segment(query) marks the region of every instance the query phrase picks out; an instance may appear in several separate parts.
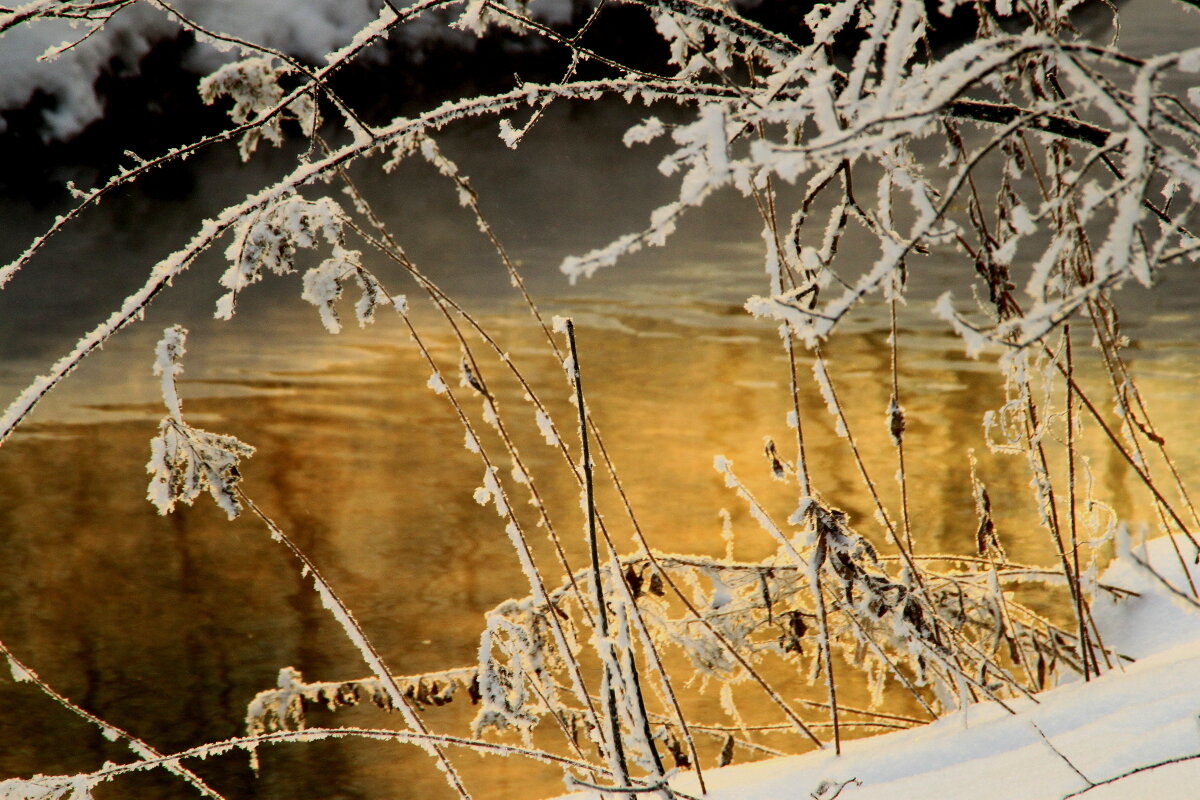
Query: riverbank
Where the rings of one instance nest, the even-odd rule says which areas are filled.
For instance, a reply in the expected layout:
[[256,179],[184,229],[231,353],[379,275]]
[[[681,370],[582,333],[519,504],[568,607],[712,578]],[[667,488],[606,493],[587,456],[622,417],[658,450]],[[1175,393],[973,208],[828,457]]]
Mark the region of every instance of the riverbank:
[[[1103,590],[1094,607],[1109,647],[1136,661],[1112,669],[1098,679],[1066,685],[1008,705],[1012,713],[996,703],[981,703],[924,727],[845,743],[841,757],[826,751],[705,771],[709,800],[770,800],[813,797],[817,800],[885,800],[970,798],[974,800],[1047,800],[1082,796],[1092,800],[1182,797],[1195,790],[1200,773],[1200,609],[1184,597],[1187,582],[1169,539],[1162,537],[1117,559],[1102,576],[1101,582],[1139,593],[1116,602]],[[682,774],[671,784],[682,792],[700,794],[693,774]],[[1196,550],[1185,538],[1178,541],[1185,556]],[[580,800],[597,796],[587,793],[571,796]],[[1200,569],[1192,562],[1193,579],[1200,575]]]

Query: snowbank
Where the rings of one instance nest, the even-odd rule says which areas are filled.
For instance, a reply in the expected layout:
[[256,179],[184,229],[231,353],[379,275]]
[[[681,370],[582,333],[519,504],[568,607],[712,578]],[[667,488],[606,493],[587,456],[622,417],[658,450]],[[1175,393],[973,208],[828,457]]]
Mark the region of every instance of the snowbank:
[[1141,597],[1131,601],[1116,602],[1104,592],[1095,604],[1092,612],[1105,636],[1105,644],[1133,658],[1142,659],[1162,652],[1184,642],[1200,642],[1200,609],[1188,598],[1190,587],[1180,561],[1181,553],[1190,567],[1192,581],[1200,588],[1200,569],[1189,556],[1197,549],[1185,538],[1177,536],[1178,555],[1171,539],[1160,538],[1142,547],[1130,548],[1128,538],[1118,541],[1119,556],[1105,572],[1102,582],[1140,593]]
[[[104,107],[94,88],[97,77],[115,60],[125,69],[133,69],[156,42],[178,35],[181,27],[164,12],[148,4],[136,3],[114,15],[99,32],[51,60],[37,60],[44,51],[81,38],[88,29],[64,20],[38,20],[16,26],[0,37],[0,110],[23,107],[39,90],[55,99],[55,107],[43,113],[46,138],[66,140],[103,115]],[[251,3],[229,0],[178,0],[172,5],[185,15],[212,30],[231,34],[314,60],[350,40],[356,31],[376,16],[376,0],[309,0],[301,4],[288,0],[257,0]],[[196,47],[192,67],[206,72],[219,64],[221,57],[210,47]]]
[[[163,11],[147,3],[135,3],[117,13],[95,34],[51,60],[37,60],[45,51],[82,38],[89,29],[64,20],[39,20],[20,24],[0,36],[0,111],[24,107],[39,90],[55,102],[43,115],[45,139],[66,140],[103,115],[105,106],[95,90],[95,81],[114,62],[131,71],[155,43],[178,35],[181,27]],[[171,5],[184,15],[207,29],[280,50],[318,64],[328,53],[348,43],[359,30],[378,16],[381,0],[176,0]],[[408,45],[459,34],[446,26],[447,16],[427,15],[406,26],[400,37]],[[205,45],[196,45],[186,66],[199,74],[209,72],[231,57]],[[530,9],[538,18],[554,24],[570,17],[572,0],[535,0]],[[0,133],[7,123],[0,116]],[[411,0],[396,5],[409,5]]]
[[[1080,793],[1090,800],[1194,797],[1200,773],[1200,610],[1162,583],[1164,578],[1177,589],[1187,583],[1170,540],[1164,537],[1117,560],[1100,580],[1142,593],[1117,603],[1097,601],[1095,614],[1108,644],[1139,660],[1092,681],[1064,686],[1012,705],[1015,715],[992,703],[980,704],[924,727],[847,743],[841,756],[820,752],[705,772],[710,800],[779,800],[795,798],[858,800],[956,800],[1056,800]],[[684,792],[699,794],[693,775],[683,773],[671,784]],[[1114,781],[1132,770],[1188,756],[1196,758],[1153,768]],[[1178,542],[1185,555],[1196,551],[1188,541]],[[1162,580],[1137,562],[1149,563]],[[1200,580],[1200,570],[1191,565],[1196,580]],[[596,798],[592,792],[573,798]]]

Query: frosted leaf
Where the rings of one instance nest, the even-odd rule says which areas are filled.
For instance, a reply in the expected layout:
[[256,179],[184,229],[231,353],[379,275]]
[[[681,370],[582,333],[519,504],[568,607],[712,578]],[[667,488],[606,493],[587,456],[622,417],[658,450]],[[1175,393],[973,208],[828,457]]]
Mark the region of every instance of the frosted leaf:
[[537,425],[547,445],[556,446],[560,446],[560,440],[553,424],[549,416],[543,410],[537,409],[535,416]]
[[671,63],[681,66],[685,64],[690,42],[695,40],[690,38],[688,33],[676,17],[668,13],[660,13],[655,16],[656,28],[661,37],[667,42],[670,48],[670,59]]
[[501,19],[495,12],[491,11],[487,0],[469,0],[466,4],[461,15],[452,25],[457,28],[473,33],[477,36],[483,36],[489,25]]
[[361,328],[368,323],[373,322],[376,308],[381,305],[388,305],[392,301],[373,274],[363,269],[357,269],[354,274],[355,281],[362,294],[355,306],[356,317]]
[[317,698],[309,697],[301,673],[293,667],[280,668],[277,678],[276,689],[259,692],[247,706],[246,721],[246,729],[249,734],[254,736],[279,730],[300,730],[305,727],[304,700]]
[[302,298],[317,306],[323,324],[330,333],[340,333],[341,323],[334,304],[341,298],[344,283],[353,277],[362,294],[355,306],[356,317],[361,327],[373,321],[376,307],[390,302],[379,281],[361,265],[361,252],[335,246],[331,257],[304,274]]
[[481,415],[484,422],[494,428],[499,429],[500,421],[497,409],[491,397],[485,397],[482,402],[482,408]]
[[473,498],[480,505],[486,506],[490,503],[494,504],[498,517],[507,517],[508,509],[502,489],[497,479],[497,467],[489,467],[485,472],[483,478],[483,484],[474,491]]
[[499,124],[499,136],[508,148],[512,149],[516,148],[524,132],[516,129],[508,119],[502,119]]
[[629,147],[635,144],[644,144],[652,141],[665,133],[667,127],[656,117],[652,116],[641,123],[630,128],[624,135],[622,140],[625,146]]
[[319,265],[307,271],[303,278],[303,289],[301,298],[317,306],[324,327],[332,334],[340,333],[341,325],[334,303],[341,297],[342,291],[341,282],[355,268],[344,259],[335,256],[325,260]]
[[31,682],[33,679],[32,675],[27,671],[14,659],[8,655],[7,660],[12,677],[15,682]]
[[[283,142],[282,115],[264,118],[283,101],[285,94],[278,80],[291,71],[272,57],[254,57],[224,65],[200,81],[198,87],[202,101],[211,106],[219,97],[228,96],[234,101],[229,113],[231,120],[238,125],[259,121],[257,126],[246,131],[239,140],[239,152],[243,161],[248,160],[261,140],[265,139],[278,147]],[[311,134],[319,123],[317,105],[307,93],[288,103],[288,111],[298,121],[305,132]]]
[[219,297],[215,306],[214,317],[227,320],[231,318],[234,312],[236,299],[234,293],[231,292]]
[[191,505],[200,493],[208,491],[216,503],[232,519],[238,516],[243,508],[235,490],[241,478],[237,466],[241,459],[253,455],[255,449],[232,436],[213,433],[192,427],[170,418],[165,418],[160,423],[159,434],[151,442],[151,456],[146,469],[151,475],[147,496],[163,516],[170,513],[179,502]]
[[213,433],[192,427],[183,420],[175,379],[182,370],[182,358],[187,331],[178,325],[167,329],[157,346],[154,373],[162,376],[162,393],[169,415],[161,420],[158,435],[151,440],[151,455],[145,469],[152,475],[146,495],[162,515],[170,513],[179,501],[191,505],[200,493],[207,491],[232,520],[242,509],[236,490],[240,477],[237,467],[240,459],[253,455],[255,449],[232,436]]
[[[340,245],[344,213],[336,202],[327,197],[312,201],[292,193],[276,201],[257,213],[248,215],[235,229],[234,237],[224,253],[230,264],[218,282],[229,291],[218,300],[215,317],[229,319],[235,311],[237,295],[247,287],[261,280],[265,270],[281,275],[292,273],[298,248],[311,248],[322,241],[336,247]],[[347,254],[355,251],[340,251]]]
[[269,57],[258,57],[226,64],[200,80],[198,88],[202,100],[209,105],[222,96],[228,96],[234,101],[230,112],[231,119],[239,124],[268,109],[282,99],[283,93],[276,80],[281,70],[276,59]]
[[504,517],[508,515],[508,509],[504,499],[504,495],[497,479],[497,474],[498,470],[494,467],[490,467],[486,472],[484,476],[484,486],[491,495],[496,511],[499,516]]

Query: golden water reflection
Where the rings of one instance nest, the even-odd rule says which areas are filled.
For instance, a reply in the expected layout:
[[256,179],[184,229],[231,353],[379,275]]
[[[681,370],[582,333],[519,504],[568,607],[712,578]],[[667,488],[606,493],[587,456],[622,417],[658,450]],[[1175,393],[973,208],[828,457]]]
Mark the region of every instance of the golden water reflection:
[[[246,702],[289,664],[316,681],[360,677],[365,668],[286,553],[250,518],[230,524],[206,501],[162,519],[145,500],[144,464],[159,415],[147,361],[153,337],[149,329],[129,339],[127,356],[89,366],[72,391],[0,451],[0,511],[5,540],[0,571],[0,637],[56,688],[166,752],[241,733]],[[181,386],[187,413],[199,427],[234,434],[259,449],[243,469],[247,492],[318,563],[357,615],[394,672],[412,674],[473,663],[483,614],[502,600],[528,592],[500,521],[471,497],[483,470],[445,401],[426,388],[430,370],[394,320],[370,333],[320,338],[284,324],[277,343],[249,348],[198,332]],[[792,459],[787,362],[775,333],[747,323],[737,309],[702,309],[707,326],[683,325],[664,315],[583,305],[575,308],[588,400],[648,540],[660,551],[724,555],[719,510],[731,513],[736,558],[769,559],[777,548],[711,466],[717,453],[730,459],[742,480],[781,524],[796,504],[796,486],[774,480],[762,449],[767,436]],[[969,361],[948,335],[902,331],[902,385],[913,535],[921,552],[971,552],[976,525],[966,448],[974,448],[993,499],[1001,537],[1014,560],[1050,563],[1054,550],[1037,522],[1028,477],[1019,458],[988,453],[979,420],[1003,401],[1002,387],[987,361]],[[253,778],[242,757],[225,756],[197,767],[234,797],[442,797],[446,789],[425,756],[396,744],[324,742],[264,752],[262,776]],[[75,772],[129,756],[26,686],[2,682],[0,776]],[[895,452],[886,434],[890,352],[885,329],[838,337],[825,352],[853,434],[892,517],[899,518]],[[555,448],[546,446],[515,381],[481,354],[486,375],[575,565],[584,564],[577,486]],[[806,380],[801,409],[810,467],[819,492],[886,548],[853,461],[819,395]],[[1187,411],[1196,401],[1194,365],[1185,346],[1145,353],[1141,385],[1185,476],[1195,474],[1197,445]],[[517,316],[496,316],[485,321],[567,433],[573,431],[570,389],[538,330]],[[562,780],[552,768],[461,754],[456,759],[478,797],[537,797],[558,793]],[[1089,443],[1096,488],[1126,520],[1150,522],[1143,492],[1091,425]],[[453,339],[431,319],[417,317],[452,386],[460,354]],[[619,546],[634,549],[613,492],[605,483],[598,498]],[[122,793],[185,796],[188,792],[152,775],[120,784]],[[472,712],[463,702],[429,714],[437,729],[464,732]],[[719,717],[711,692],[689,700],[696,712]],[[787,696],[811,694],[797,675],[781,687]],[[373,717],[357,710],[323,718],[341,724]],[[538,542],[539,562],[556,577],[550,546]],[[846,690],[847,702],[866,703],[862,687]],[[480,405],[465,388],[458,392],[473,413]],[[1101,386],[1083,365],[1085,386]],[[496,458],[495,437],[482,439]]]

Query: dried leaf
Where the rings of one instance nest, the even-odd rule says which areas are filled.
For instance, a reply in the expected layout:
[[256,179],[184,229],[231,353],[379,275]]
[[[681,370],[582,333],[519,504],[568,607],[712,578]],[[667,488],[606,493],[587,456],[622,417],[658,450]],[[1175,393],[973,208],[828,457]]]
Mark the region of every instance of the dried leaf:
[[1003,636],[1007,644],[1010,657],[1014,663],[1018,665],[1022,663],[1021,653],[1014,638],[1006,631],[1004,631]]
[[625,571],[625,578],[626,582],[629,587],[632,598],[636,600],[641,596],[641,589],[644,582],[643,576],[631,565]]
[[481,701],[482,697],[479,682],[478,674],[475,674],[472,679],[468,687],[468,695],[473,706],[476,705]]
[[722,748],[719,759],[719,766],[723,767],[732,763],[735,744],[734,737],[730,734],[726,739]]
[[780,459],[773,440],[768,437],[765,441],[765,453],[771,465],[773,476],[779,480],[786,480],[787,474],[786,468],[784,462]]
[[894,443],[897,447],[901,444],[906,426],[906,421],[903,409],[899,405],[895,396],[893,396],[889,405],[888,412],[888,416],[889,432]]
[[689,769],[693,766],[691,760],[687,752],[678,739],[673,736],[669,736],[666,741],[666,745],[670,752],[675,764],[675,767],[679,769]]

